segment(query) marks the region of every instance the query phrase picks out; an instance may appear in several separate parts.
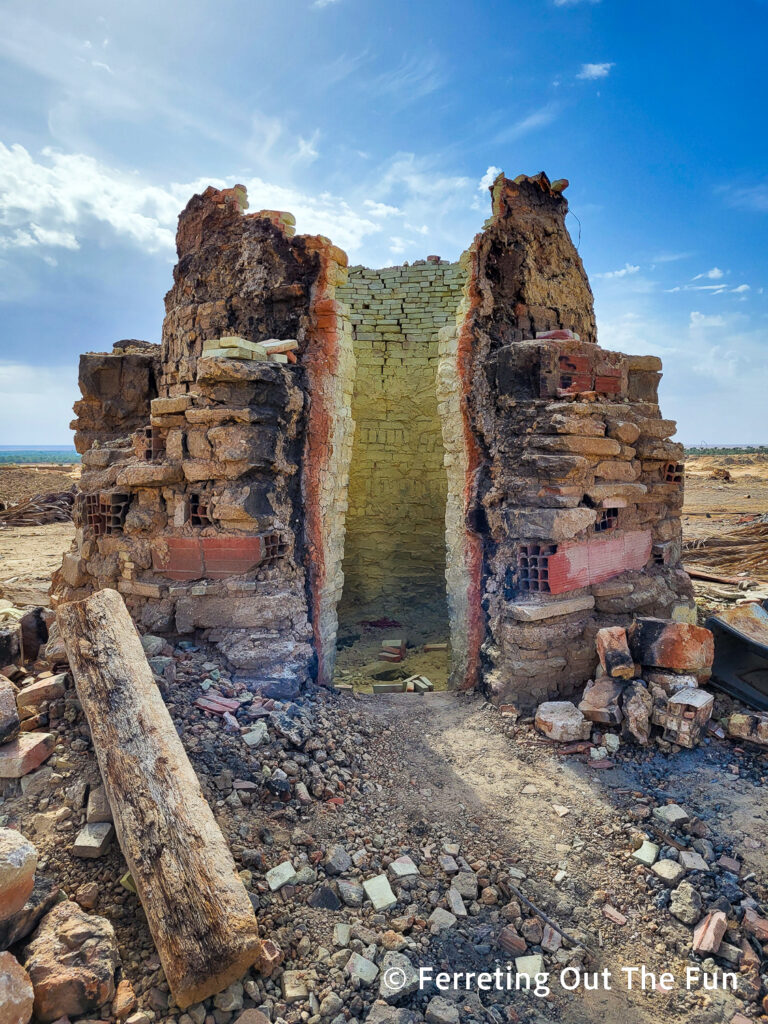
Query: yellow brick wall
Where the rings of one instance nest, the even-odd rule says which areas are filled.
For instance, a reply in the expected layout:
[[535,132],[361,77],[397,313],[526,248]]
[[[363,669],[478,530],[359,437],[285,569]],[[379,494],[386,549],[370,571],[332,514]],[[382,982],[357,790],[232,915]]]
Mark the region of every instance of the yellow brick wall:
[[458,265],[441,262],[372,270],[350,267],[348,285],[338,289],[337,297],[348,304],[357,365],[352,408],[356,428],[351,462],[343,571],[345,579],[340,611],[374,607],[390,615],[403,612],[408,602],[440,598],[445,596],[445,527],[447,481],[436,391],[439,330],[455,320],[464,278]]

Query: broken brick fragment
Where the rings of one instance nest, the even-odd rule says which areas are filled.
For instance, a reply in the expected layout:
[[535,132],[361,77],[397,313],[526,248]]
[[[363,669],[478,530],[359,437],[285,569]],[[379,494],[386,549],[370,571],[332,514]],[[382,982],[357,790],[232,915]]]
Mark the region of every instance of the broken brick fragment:
[[714,911],[709,913],[699,922],[694,931],[692,948],[696,954],[716,954],[727,929],[727,919],[725,913],[721,911]]
[[627,631],[622,627],[616,626],[599,629],[596,636],[596,647],[601,666],[607,676],[628,680],[635,676],[635,664],[627,642]]
[[714,637],[708,629],[690,624],[655,618],[637,618],[628,631],[629,647],[633,657],[640,664],[682,673],[692,673],[708,679],[714,658]]
[[592,722],[617,725],[621,723],[623,716],[619,702],[621,696],[625,688],[625,684],[607,676],[602,676],[593,681],[588,682],[581,701],[578,706],[583,715]]

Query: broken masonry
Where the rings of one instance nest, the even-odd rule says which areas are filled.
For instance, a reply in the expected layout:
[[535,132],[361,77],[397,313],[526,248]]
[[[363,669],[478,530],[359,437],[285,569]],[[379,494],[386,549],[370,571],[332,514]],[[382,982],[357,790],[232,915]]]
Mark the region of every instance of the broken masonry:
[[565,181],[551,183],[543,174],[493,182],[491,216],[457,264],[436,258],[382,270],[348,267],[346,255],[323,236],[296,235],[292,215],[268,210],[249,214],[244,188],[208,189],[192,198],[179,218],[174,284],[167,296],[161,346],[121,341],[111,353],[82,355],[75,441],[84,466],[75,516],[76,538],[53,582],[57,605],[108,587],[118,589],[141,630],[200,636],[216,644],[241,681],[273,695],[291,696],[311,682],[331,683],[340,606],[362,600],[416,604],[445,587],[450,628],[452,686],[485,688],[495,703],[527,708],[575,693],[596,672],[596,633],[603,627],[628,627],[636,615],[694,621],[691,583],[681,567],[682,446],[670,440],[676,425],[660,415],[657,392],[662,366],[656,356],[627,356],[598,347],[591,288],[566,226]]

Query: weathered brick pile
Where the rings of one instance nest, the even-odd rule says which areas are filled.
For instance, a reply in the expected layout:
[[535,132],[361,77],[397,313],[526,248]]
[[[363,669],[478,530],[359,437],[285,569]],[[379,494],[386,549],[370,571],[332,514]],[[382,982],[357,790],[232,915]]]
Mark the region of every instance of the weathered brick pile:
[[[595,635],[602,626],[628,626],[636,614],[688,619],[693,611],[690,583],[680,567],[680,512],[683,488],[682,449],[658,407],[659,360],[604,351],[598,347],[591,289],[565,225],[564,181],[551,184],[544,174],[493,183],[493,214],[457,265],[430,258],[413,266],[347,272],[345,254],[322,236],[295,235],[292,216],[270,210],[246,215],[245,189],[208,190],[192,199],[180,217],[173,289],[168,293],[161,351],[135,345],[82,359],[76,438],[84,466],[75,544],[55,582],[55,600],[68,600],[105,586],[118,586],[141,628],[205,637],[218,643],[236,672],[260,688],[294,691],[310,680],[332,680],[339,604],[356,609],[365,602],[388,613],[447,595],[454,685],[487,687],[494,700],[526,706],[572,692],[595,673]],[[295,339],[295,364],[255,354],[254,342]],[[228,338],[244,339],[233,358],[205,357],[204,345],[220,347]]]

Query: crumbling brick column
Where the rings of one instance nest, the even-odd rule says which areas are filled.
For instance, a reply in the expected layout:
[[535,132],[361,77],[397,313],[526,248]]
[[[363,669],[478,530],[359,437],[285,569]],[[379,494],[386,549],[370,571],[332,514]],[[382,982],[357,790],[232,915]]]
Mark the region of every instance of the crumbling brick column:
[[457,370],[467,439],[461,448],[465,474],[465,524],[482,549],[482,567],[465,555],[467,593],[482,606],[485,621],[480,673],[494,699],[528,705],[571,692],[591,675],[595,666],[594,635],[601,625],[627,625],[633,614],[688,615],[692,612],[691,586],[681,567],[682,446],[668,440],[676,425],[660,416],[657,394],[661,365],[655,357],[627,357],[598,348],[591,291],[580,260],[565,227],[564,181],[552,185],[543,173],[535,178],[499,179],[493,184],[493,216],[468,250],[467,310],[458,331]]

